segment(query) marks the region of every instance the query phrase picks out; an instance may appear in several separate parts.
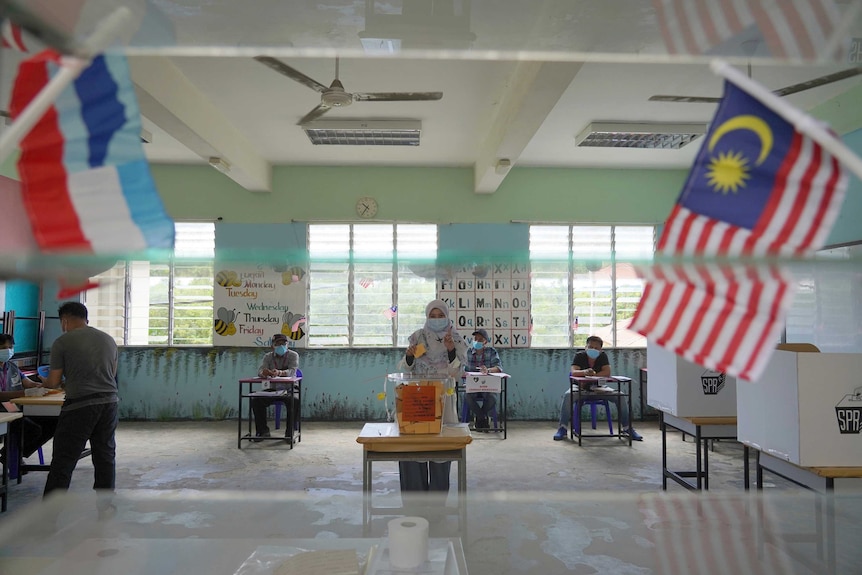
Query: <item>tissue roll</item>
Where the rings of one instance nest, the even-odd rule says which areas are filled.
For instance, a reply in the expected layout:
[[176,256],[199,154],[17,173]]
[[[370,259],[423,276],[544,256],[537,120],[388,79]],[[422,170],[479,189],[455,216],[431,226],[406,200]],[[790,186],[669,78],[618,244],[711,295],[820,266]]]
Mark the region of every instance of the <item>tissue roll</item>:
[[389,536],[389,556],[391,567],[406,569],[415,568],[428,560],[428,541],[429,525],[426,519],[419,517],[406,517],[391,520],[388,524]]

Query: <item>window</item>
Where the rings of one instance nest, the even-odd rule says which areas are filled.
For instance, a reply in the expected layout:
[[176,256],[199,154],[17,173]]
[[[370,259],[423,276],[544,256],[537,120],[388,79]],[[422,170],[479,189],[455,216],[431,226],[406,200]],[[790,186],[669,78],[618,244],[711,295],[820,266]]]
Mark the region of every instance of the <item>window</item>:
[[[321,225],[308,226],[309,266],[309,345],[315,347],[367,347],[406,346],[407,336],[424,322],[424,306],[435,297],[436,287],[434,276],[426,277],[416,271],[422,269],[421,262],[435,261],[437,248],[437,230],[435,225],[387,224],[361,224]],[[388,311],[395,305],[398,312],[393,319]]]
[[120,345],[212,345],[214,230],[214,223],[175,223],[176,238],[174,252],[167,260],[142,261],[138,260],[118,262],[115,266],[93,278],[101,286],[84,294],[84,302],[88,307],[91,323],[112,335]]
[[530,248],[532,315],[532,347],[557,347],[584,346],[588,335],[601,336],[608,347],[646,347],[645,337],[626,329],[643,292],[643,282],[638,278],[633,263],[653,259],[655,228],[651,226],[565,226],[535,225],[530,227]]

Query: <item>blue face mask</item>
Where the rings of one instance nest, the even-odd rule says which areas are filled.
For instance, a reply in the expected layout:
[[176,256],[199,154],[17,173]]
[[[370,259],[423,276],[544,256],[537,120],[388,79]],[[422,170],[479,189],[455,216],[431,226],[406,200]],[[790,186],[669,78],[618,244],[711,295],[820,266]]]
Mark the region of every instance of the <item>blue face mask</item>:
[[426,323],[427,327],[433,331],[437,332],[441,332],[446,330],[449,326],[449,320],[446,318],[428,318]]
[[0,362],[4,363],[9,361],[14,354],[14,348],[10,348],[8,349],[0,349]]
[[287,346],[285,345],[279,345],[274,348],[275,354],[279,356],[284,356],[287,350]]
[[589,349],[586,349],[586,354],[587,354],[589,358],[594,359],[598,358],[601,353],[601,350],[591,348],[587,348]]
[[484,343],[483,342],[473,341],[472,346],[474,349],[479,350],[483,349],[484,345]]

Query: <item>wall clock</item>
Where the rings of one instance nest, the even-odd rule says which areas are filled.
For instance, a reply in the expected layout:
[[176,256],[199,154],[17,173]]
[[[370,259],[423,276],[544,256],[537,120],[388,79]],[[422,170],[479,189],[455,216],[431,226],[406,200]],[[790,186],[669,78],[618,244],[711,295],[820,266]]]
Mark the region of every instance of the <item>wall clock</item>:
[[360,197],[356,204],[356,212],[359,217],[364,218],[372,218],[377,214],[378,208],[378,203],[373,197]]

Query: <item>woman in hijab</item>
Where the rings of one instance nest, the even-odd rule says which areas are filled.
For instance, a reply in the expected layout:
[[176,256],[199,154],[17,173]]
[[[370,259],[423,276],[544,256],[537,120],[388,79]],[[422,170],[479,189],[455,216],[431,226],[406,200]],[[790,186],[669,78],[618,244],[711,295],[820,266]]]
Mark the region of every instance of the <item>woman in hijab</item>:
[[[426,320],[424,326],[409,336],[405,359],[408,370],[415,374],[433,375],[448,379],[452,383],[460,376],[461,366],[466,361],[467,344],[451,323],[448,316],[448,306],[444,301],[437,299],[428,303],[425,310]],[[435,463],[404,461],[399,463],[401,491],[438,491],[448,493],[451,462]],[[446,401],[443,413],[443,423],[453,423],[457,422],[454,406],[454,396],[445,395]]]

